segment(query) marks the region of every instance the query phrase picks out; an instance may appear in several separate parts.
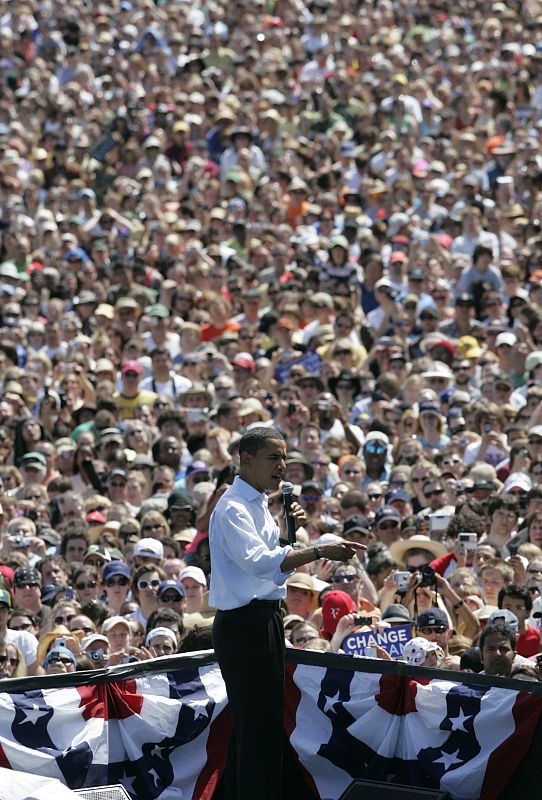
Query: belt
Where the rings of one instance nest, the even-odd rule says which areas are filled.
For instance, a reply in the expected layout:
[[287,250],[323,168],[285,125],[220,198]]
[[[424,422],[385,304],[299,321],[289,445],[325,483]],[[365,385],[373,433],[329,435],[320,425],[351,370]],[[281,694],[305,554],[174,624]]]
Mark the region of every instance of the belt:
[[249,605],[254,606],[260,606],[274,609],[279,610],[281,602],[280,600],[267,600],[253,599]]

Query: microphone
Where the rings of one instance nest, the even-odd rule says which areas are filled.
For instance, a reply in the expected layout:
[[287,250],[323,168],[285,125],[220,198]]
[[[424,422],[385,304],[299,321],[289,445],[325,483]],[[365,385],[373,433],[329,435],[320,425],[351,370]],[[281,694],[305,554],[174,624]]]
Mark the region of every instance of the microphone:
[[289,545],[293,545],[296,541],[296,533],[295,522],[291,512],[291,507],[293,500],[293,495],[294,487],[292,483],[284,482],[282,485],[282,491],[285,514],[286,528]]

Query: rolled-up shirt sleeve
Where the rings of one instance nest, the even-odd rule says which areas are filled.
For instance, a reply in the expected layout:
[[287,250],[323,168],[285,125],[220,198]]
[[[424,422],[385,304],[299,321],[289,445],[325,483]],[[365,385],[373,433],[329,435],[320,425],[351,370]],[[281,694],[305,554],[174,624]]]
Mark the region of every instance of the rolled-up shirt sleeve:
[[283,585],[292,572],[281,572],[281,566],[285,557],[293,549],[289,546],[278,546],[270,550],[262,541],[255,530],[253,521],[242,506],[231,504],[227,511],[228,522],[227,531],[223,544],[227,557],[232,559],[238,566],[249,574],[263,580],[270,580],[279,586]]

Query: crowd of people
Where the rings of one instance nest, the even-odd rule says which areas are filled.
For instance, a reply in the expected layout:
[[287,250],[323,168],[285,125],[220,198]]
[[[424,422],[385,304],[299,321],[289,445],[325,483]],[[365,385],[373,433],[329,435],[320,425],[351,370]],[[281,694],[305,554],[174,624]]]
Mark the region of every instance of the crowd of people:
[[[214,507],[238,471],[238,441],[252,425],[273,425],[287,443],[285,474],[308,518],[295,547],[323,546],[342,538],[368,545],[366,556],[346,564],[321,559],[288,578],[284,625],[288,645],[340,652],[348,633],[414,622],[416,635],[402,656],[410,663],[537,679],[542,599],[542,3],[538,2],[423,2],[292,0],[174,3],[167,0],[114,0],[108,4],[24,1],[0,4],[0,496],[1,507],[0,674],[5,677],[89,669],[212,646],[208,526]],[[278,516],[282,494],[273,492],[268,507]]]

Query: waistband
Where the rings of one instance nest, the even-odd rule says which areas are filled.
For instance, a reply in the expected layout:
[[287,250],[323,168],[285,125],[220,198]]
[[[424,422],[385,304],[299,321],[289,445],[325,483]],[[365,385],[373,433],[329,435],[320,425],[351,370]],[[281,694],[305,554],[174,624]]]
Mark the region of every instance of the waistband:
[[281,601],[277,600],[265,600],[253,599],[249,605],[254,606],[259,606],[269,608],[276,610],[280,610]]

